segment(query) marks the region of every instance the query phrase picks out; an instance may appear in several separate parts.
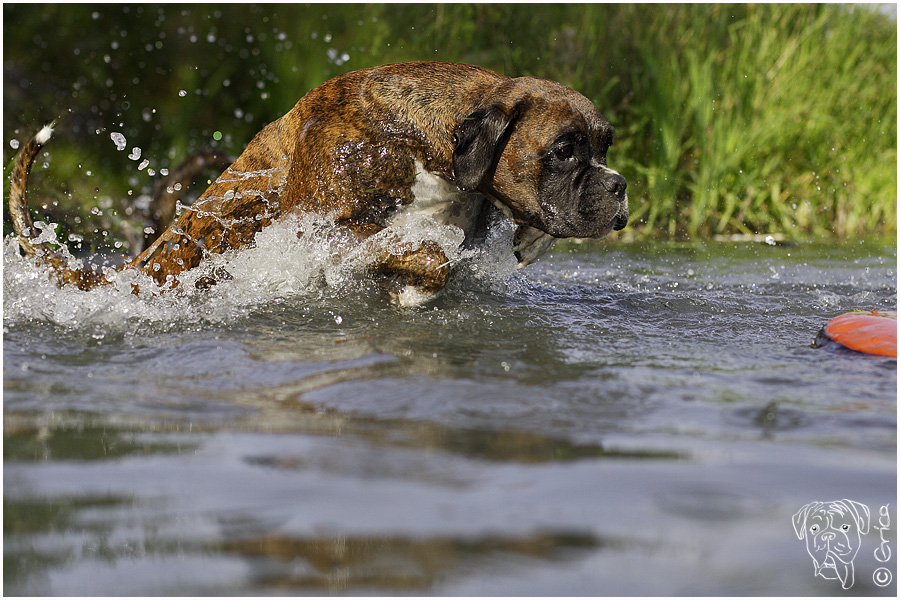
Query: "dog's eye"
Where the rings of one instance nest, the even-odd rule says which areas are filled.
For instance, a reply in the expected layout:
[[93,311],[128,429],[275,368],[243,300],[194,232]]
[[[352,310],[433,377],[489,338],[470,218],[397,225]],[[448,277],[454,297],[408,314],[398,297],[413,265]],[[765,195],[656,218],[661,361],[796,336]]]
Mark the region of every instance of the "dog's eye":
[[817,525],[813,525],[810,527],[810,531],[813,533],[817,533],[819,529],[819,526]]
[[555,158],[565,161],[570,159],[574,157],[574,145],[570,144],[566,144],[566,145],[559,147],[554,150],[554,154]]
[[844,531],[848,531],[850,528],[851,527],[847,524],[843,524],[841,527],[842,530]]

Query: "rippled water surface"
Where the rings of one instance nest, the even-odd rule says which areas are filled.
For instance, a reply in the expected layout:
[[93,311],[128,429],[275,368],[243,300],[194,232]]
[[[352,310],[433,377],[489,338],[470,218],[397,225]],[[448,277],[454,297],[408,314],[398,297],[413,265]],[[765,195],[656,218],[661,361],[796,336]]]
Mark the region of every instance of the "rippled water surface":
[[[896,584],[875,585],[880,536],[897,553],[896,360],[809,345],[826,320],[851,308],[896,308],[896,250],[859,244],[774,246],[764,244],[650,245],[603,244],[565,245],[520,273],[495,257],[459,266],[455,284],[437,302],[415,309],[394,308],[371,282],[354,284],[354,274],[305,265],[292,274],[292,255],[230,258],[235,278],[204,294],[151,298],[108,290],[86,293],[56,289],[7,247],[4,269],[4,591],[8,594],[122,595],[291,594],[605,595],[610,594],[812,595],[845,593],[839,581],[815,576],[811,557],[792,527],[792,516],[807,503],[848,498],[868,506],[871,515],[855,563],[855,593],[896,595]],[[889,505],[890,527],[875,529],[883,505]]]

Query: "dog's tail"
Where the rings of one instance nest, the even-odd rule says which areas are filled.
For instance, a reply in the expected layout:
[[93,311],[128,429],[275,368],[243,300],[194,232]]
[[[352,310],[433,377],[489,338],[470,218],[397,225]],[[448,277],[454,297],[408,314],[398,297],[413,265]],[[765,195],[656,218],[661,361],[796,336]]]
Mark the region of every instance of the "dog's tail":
[[40,149],[51,137],[56,122],[52,122],[44,127],[32,138],[25,145],[20,152],[15,163],[10,177],[9,210],[14,230],[18,236],[20,247],[26,256],[35,256],[35,247],[31,240],[35,235],[34,226],[25,202],[27,183],[33,163]]
[[26,143],[17,157],[10,176],[9,211],[14,230],[18,237],[19,244],[25,256],[36,256],[40,262],[50,267],[60,283],[72,283],[84,291],[108,282],[103,276],[86,268],[72,268],[65,257],[49,248],[42,241],[38,241],[34,226],[26,204],[27,183],[33,163],[41,147],[52,137],[55,121],[44,127]]

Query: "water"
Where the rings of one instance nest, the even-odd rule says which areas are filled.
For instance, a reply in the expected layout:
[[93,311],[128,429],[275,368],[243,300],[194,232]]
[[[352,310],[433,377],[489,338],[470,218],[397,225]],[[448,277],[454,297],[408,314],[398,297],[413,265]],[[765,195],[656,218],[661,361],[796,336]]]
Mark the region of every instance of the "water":
[[[269,227],[256,250],[221,259],[234,277],[207,292],[136,296],[108,288],[88,293],[57,289],[7,246],[4,263],[4,587],[6,594],[122,595],[275,594],[609,595],[613,594],[812,595],[845,593],[839,581],[818,577],[791,518],[807,502],[851,499],[869,506],[869,527],[855,561],[855,593],[896,595],[895,581],[881,589],[872,580],[879,566],[896,578],[896,563],[875,560],[881,535],[897,553],[896,360],[809,345],[826,320],[848,309],[896,307],[896,250],[872,245],[664,244],[592,244],[563,246],[523,272],[512,272],[505,233],[494,240],[488,257],[458,256],[456,282],[437,302],[414,309],[394,307],[361,272],[359,258],[335,259],[338,236],[307,223],[303,238]],[[875,530],[882,505],[889,505],[890,527]]]

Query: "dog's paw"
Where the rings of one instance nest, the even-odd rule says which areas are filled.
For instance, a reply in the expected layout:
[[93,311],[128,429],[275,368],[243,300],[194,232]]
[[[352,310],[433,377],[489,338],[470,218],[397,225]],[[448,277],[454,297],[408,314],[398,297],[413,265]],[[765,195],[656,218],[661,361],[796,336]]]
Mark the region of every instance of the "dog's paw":
[[412,285],[406,285],[394,292],[390,292],[391,300],[400,307],[409,308],[421,306],[430,302],[435,299],[441,294],[440,290],[436,292],[428,292]]
[[443,288],[433,289],[435,288],[428,289],[410,282],[404,278],[396,276],[381,277],[378,282],[378,286],[382,291],[387,293],[391,303],[398,307],[407,308],[413,308],[425,305],[439,297],[443,293]]
[[419,306],[432,300],[440,294],[448,280],[450,269],[450,262],[438,244],[428,241],[417,247],[396,247],[393,252],[385,253],[372,268],[374,272],[383,277],[381,284],[385,285],[393,303],[405,307]]

